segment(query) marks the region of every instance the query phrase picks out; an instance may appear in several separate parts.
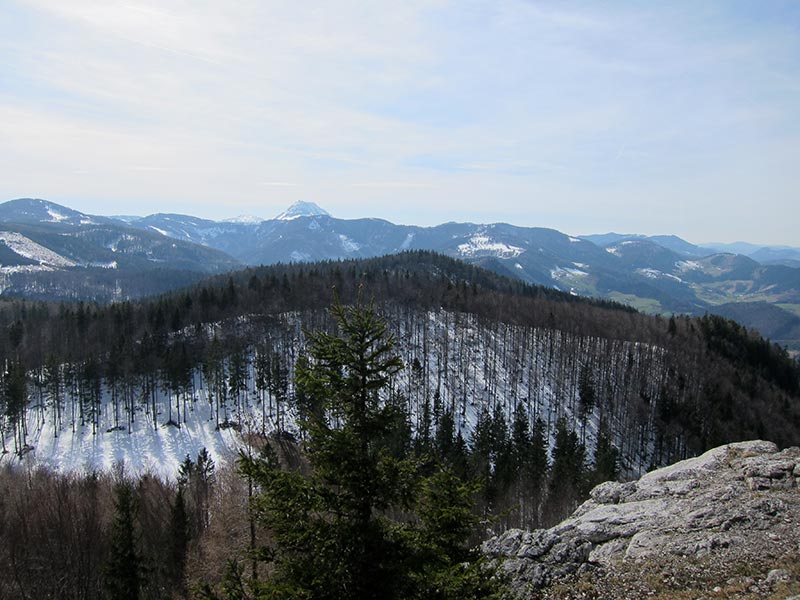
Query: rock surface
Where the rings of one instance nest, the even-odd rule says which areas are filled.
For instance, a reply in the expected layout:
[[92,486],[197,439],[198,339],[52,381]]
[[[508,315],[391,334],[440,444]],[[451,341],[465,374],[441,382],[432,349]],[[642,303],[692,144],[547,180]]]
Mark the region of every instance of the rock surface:
[[644,475],[639,481],[624,483],[607,482],[592,489],[591,496],[571,517],[551,529],[531,531],[511,530],[484,543],[484,553],[501,560],[515,592],[522,597],[656,597],[662,592],[707,588],[707,594],[685,597],[787,597],[800,592],[798,560],[800,536],[800,447],[779,451],[771,442],[753,441],[730,444],[709,451],[702,455]]

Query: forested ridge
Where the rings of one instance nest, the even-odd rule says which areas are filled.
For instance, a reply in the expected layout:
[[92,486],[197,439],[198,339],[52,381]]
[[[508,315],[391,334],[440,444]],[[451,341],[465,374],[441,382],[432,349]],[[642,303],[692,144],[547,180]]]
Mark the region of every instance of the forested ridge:
[[[3,358],[3,443],[10,456],[29,455],[31,428],[44,427],[54,435],[128,435],[138,430],[185,426],[188,413],[203,409],[215,427],[237,429],[252,449],[273,447],[283,464],[303,469],[303,431],[298,422],[305,398],[294,382],[306,359],[308,331],[338,332],[338,326],[327,309],[334,301],[348,306],[371,299],[397,339],[396,351],[405,367],[394,376],[382,400],[395,408],[394,447],[403,456],[433,456],[465,481],[478,481],[474,507],[493,529],[551,523],[571,509],[592,484],[621,475],[627,476],[695,454],[723,442],[760,437],[788,446],[800,440],[799,366],[783,350],[719,316],[651,318],[614,303],[588,300],[514,281],[432,253],[414,252],[370,260],[264,267],[219,277],[151,300],[105,305],[8,302],[0,310],[0,348]],[[184,501],[191,516],[192,542],[186,541],[182,553],[188,570],[180,575],[150,572],[144,598],[186,593],[185,581],[221,580],[225,560],[211,535],[223,517],[227,494],[237,495],[238,517],[247,521],[246,494],[240,479],[226,470],[226,485],[190,475],[210,458],[191,457],[183,466],[183,484],[151,478],[136,482],[38,472],[28,482],[15,470],[2,473],[13,493],[0,500],[10,517],[4,535],[22,535],[1,559],[30,579],[37,532],[20,524],[36,494],[63,493],[67,499],[83,486],[99,486],[94,509],[75,498],[80,510],[92,510],[103,537],[91,560],[106,562],[111,542],[113,513],[119,516],[127,485],[136,488],[138,529],[151,546],[139,550],[157,563],[177,533],[167,535],[169,521]],[[89,569],[94,593],[76,597],[102,597],[103,572]],[[216,551],[217,567],[206,572],[195,564]],[[143,530],[149,519],[161,522],[162,539]],[[233,536],[244,552],[250,542],[244,529]],[[40,519],[59,518],[59,510]]]

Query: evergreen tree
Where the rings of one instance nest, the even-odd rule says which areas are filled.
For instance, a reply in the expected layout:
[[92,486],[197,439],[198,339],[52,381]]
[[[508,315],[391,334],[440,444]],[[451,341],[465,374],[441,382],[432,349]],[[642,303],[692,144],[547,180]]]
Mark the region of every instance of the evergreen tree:
[[104,582],[109,600],[138,600],[140,596],[141,576],[141,561],[136,548],[135,523],[135,502],[133,486],[129,481],[122,479],[114,487],[115,501],[115,514],[111,529],[110,550],[104,573]]
[[607,481],[614,481],[619,475],[619,451],[613,444],[607,432],[605,427],[601,426],[598,435],[594,456],[594,466],[591,475],[591,486]]
[[556,426],[556,435],[548,493],[545,510],[545,520],[551,523],[557,522],[560,518],[570,513],[577,505],[580,498],[584,496],[587,490],[587,478],[585,449],[574,430],[569,429],[565,420],[560,418]]
[[[256,598],[372,599],[411,598],[488,598],[495,592],[488,572],[467,549],[467,537],[475,520],[468,516],[471,490],[448,472],[438,470],[427,480],[416,460],[396,451],[397,406],[384,396],[392,376],[402,368],[402,363],[392,352],[394,340],[372,307],[333,307],[340,334],[310,333],[309,357],[299,365],[295,383],[304,401],[301,423],[306,432],[306,452],[314,472],[309,476],[280,469],[273,455],[254,460],[243,453],[239,459],[243,470],[260,488],[253,502],[257,519],[269,528],[273,546],[261,556],[271,555],[273,563],[269,580],[249,583]],[[410,516],[401,523],[387,516],[401,511]],[[419,489],[424,500],[419,504]]]
[[169,563],[166,567],[172,584],[180,591],[184,591],[184,576],[189,539],[189,520],[184,495],[183,486],[179,486],[173,503],[170,510],[169,535],[170,550],[169,555]]

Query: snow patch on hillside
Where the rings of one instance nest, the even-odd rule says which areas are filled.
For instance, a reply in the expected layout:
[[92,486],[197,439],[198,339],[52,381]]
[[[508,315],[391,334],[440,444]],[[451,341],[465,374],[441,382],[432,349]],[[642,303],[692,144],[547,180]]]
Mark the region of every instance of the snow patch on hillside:
[[550,271],[551,276],[554,280],[558,280],[571,277],[583,277],[588,276],[588,273],[579,269],[575,268],[568,268],[557,267]]
[[679,282],[683,282],[680,278],[676,276],[671,274],[665,273],[656,269],[648,268],[640,268],[636,269],[636,273],[641,275],[650,279],[658,279],[667,278],[672,279]]
[[165,230],[164,230],[152,225],[147,226],[153,230],[166,237],[170,237],[170,233]]
[[478,233],[472,236],[469,241],[458,245],[458,251],[461,256],[470,257],[489,254],[502,258],[514,258],[520,255],[524,250],[523,248],[514,246],[493,240],[485,234]]
[[675,263],[675,267],[681,271],[681,272],[685,272],[693,270],[702,270],[702,265],[696,261],[687,260],[685,261],[679,261]]
[[266,219],[252,215],[240,215],[232,218],[224,219],[223,222],[230,223],[250,225],[255,225],[259,224]]
[[410,232],[400,246],[401,251],[402,250],[407,250],[410,246],[415,234]]
[[2,241],[13,251],[21,256],[38,262],[47,265],[60,268],[72,267],[76,265],[75,262],[56,253],[51,250],[16,232],[0,231],[0,241]]
[[50,217],[50,222],[60,222],[68,219],[69,217],[48,207],[47,212]]
[[311,260],[311,255],[307,253],[297,251],[293,251],[290,255],[290,260],[296,262],[306,262]]
[[354,241],[344,234],[340,234],[339,239],[342,247],[345,252],[356,252],[361,249],[361,245]]

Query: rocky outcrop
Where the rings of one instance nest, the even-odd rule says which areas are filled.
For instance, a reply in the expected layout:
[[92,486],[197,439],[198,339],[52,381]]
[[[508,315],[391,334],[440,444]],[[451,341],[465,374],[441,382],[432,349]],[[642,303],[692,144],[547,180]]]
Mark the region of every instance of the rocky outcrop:
[[[800,537],[800,449],[792,448],[780,451],[771,442],[751,441],[722,446],[697,457],[648,473],[637,481],[625,483],[606,482],[593,489],[590,498],[567,520],[552,529],[531,531],[511,530],[484,543],[484,553],[502,560],[502,567],[510,577],[513,589],[521,596],[542,595],[540,590],[569,581],[596,581],[610,575],[644,569],[658,580],[678,577],[680,569],[702,564],[707,571],[715,565],[722,567],[717,575],[727,585],[736,574],[763,564],[763,570],[797,554]],[[776,586],[796,577],[790,570],[773,568],[765,571],[763,579],[770,574]],[[753,579],[751,587],[759,585],[759,573],[741,575]]]

